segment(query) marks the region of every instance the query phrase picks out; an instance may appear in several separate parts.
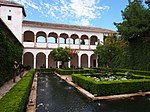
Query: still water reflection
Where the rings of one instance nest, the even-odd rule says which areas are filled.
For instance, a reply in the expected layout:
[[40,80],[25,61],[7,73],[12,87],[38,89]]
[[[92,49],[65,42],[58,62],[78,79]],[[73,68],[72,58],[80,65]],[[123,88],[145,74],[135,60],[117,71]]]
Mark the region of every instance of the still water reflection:
[[36,112],[150,112],[150,96],[140,97],[131,98],[119,100],[95,101],[94,102],[88,99],[77,91],[76,89],[68,84],[64,81],[60,79],[56,75],[44,74],[40,74],[39,78],[38,79],[37,101],[37,108]]

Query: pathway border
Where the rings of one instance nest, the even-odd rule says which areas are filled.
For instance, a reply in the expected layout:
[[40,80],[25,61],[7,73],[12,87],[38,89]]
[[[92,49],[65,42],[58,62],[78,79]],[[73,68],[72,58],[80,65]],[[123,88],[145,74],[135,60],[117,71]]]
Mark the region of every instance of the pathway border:
[[35,112],[36,110],[36,104],[37,90],[37,84],[38,76],[38,72],[36,72],[34,76],[31,88],[29,99],[27,106],[26,112]]

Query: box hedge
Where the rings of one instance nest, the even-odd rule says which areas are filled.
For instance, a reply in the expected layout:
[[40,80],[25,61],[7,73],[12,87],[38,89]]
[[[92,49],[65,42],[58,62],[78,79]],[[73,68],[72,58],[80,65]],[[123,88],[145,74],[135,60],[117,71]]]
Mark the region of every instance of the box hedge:
[[57,67],[56,72],[61,75],[65,75],[78,74],[82,74],[91,73],[91,74],[97,71],[96,69],[62,69],[58,68]]
[[124,69],[117,69],[117,72],[124,72],[122,73],[129,72],[134,74],[141,75],[150,76],[150,71],[146,71],[136,70]]
[[125,80],[108,81],[95,81],[94,79],[86,77],[82,75],[78,74],[73,74],[72,76],[73,82],[77,83],[78,85],[87,90],[93,94],[96,94],[100,96],[103,95],[112,95],[116,94],[129,93],[138,92],[140,90],[145,91],[149,91],[150,89],[150,79],[141,79]]
[[55,71],[57,69],[55,68],[38,68],[40,69],[35,69],[37,73],[38,72],[50,72],[50,73]]

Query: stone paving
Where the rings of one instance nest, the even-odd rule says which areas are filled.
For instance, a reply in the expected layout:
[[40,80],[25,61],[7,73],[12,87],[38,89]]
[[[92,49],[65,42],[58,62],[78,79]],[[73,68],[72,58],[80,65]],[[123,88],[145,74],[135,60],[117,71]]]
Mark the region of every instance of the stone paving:
[[26,112],[35,112],[36,110],[36,104],[37,90],[37,79],[38,81],[37,72],[34,76],[34,77],[31,89],[29,99],[27,106]]
[[[14,79],[12,79],[4,84],[4,85],[0,87],[0,100],[13,86],[17,84],[17,82],[21,80],[20,76],[17,76],[16,78],[16,82],[14,84],[13,80]],[[25,75],[27,71],[25,71],[23,75]]]

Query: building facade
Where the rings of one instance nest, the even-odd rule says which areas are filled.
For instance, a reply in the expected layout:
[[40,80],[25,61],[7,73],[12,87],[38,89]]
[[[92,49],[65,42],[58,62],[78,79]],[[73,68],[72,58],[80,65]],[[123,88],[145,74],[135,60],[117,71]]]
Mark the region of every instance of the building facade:
[[105,37],[106,36],[111,35],[115,33],[114,31],[100,28],[89,27],[83,26],[68,25],[62,24],[47,23],[43,22],[27,21],[23,19],[26,17],[26,14],[23,6],[14,2],[2,1],[0,1],[0,17],[11,30],[24,47],[23,58],[23,63],[24,65],[28,65],[34,68],[39,68],[43,66],[47,68],[53,67],[51,68],[53,68],[61,66],[61,62],[57,62],[57,63],[53,61],[50,55],[50,52],[54,49],[60,47],[64,47],[62,48],[68,47],[72,49],[76,52],[76,54],[72,60],[66,63],[65,62],[65,66],[70,68],[72,66],[76,68],[79,67],[89,68],[90,67],[97,67],[98,63],[97,58],[93,51],[96,47],[98,42],[103,42]]

